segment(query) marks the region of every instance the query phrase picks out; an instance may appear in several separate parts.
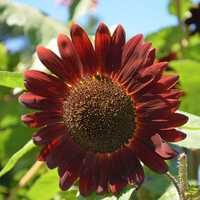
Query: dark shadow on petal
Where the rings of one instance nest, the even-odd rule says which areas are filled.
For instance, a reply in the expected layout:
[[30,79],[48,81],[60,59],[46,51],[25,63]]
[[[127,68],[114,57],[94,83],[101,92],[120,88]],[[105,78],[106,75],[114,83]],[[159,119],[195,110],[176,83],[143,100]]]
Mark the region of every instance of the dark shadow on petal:
[[73,24],[71,28],[71,35],[72,41],[77,52],[79,56],[83,66],[83,74],[91,74],[95,73],[97,69],[95,68],[97,67],[96,58],[95,52],[92,44],[88,37],[87,33],[78,25],[77,24]]

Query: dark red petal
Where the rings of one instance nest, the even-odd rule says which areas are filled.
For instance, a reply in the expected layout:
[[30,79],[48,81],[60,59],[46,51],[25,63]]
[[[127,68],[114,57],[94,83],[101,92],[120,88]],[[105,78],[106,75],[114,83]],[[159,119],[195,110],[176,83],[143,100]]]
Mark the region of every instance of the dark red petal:
[[99,174],[99,178],[96,191],[98,194],[102,194],[108,192],[108,188],[109,172],[109,159],[107,155],[108,154],[101,154],[103,155],[99,155],[98,158]]
[[150,100],[145,102],[139,103],[136,105],[136,109],[140,117],[140,115],[143,115],[143,117],[146,113],[146,115],[151,114],[152,114],[152,113],[156,115],[156,113],[157,113],[163,110],[168,110],[172,108],[172,106],[173,105],[169,104],[161,99],[152,99],[154,100]]
[[36,50],[37,53],[39,58],[41,61],[49,70],[60,78],[66,81],[68,81],[69,75],[68,77],[68,73],[63,64],[61,59],[52,51],[51,50],[41,46],[38,46]]
[[98,179],[97,164],[97,162],[95,154],[88,152],[86,155],[85,160],[84,158],[83,164],[81,168],[80,177],[79,186],[81,195],[86,196],[90,195],[92,192],[96,190]]
[[70,137],[67,132],[66,134],[65,132],[65,137],[62,142],[58,147],[53,149],[48,155],[46,155],[45,159],[48,167],[52,169],[52,168],[59,167],[60,170],[58,172],[61,177],[64,172],[63,171],[69,163],[71,163],[72,160],[78,158],[83,155],[82,151],[78,148],[77,149],[77,145],[72,142]]
[[72,160],[71,161],[71,162],[67,164],[63,170],[64,170],[64,172],[61,177],[60,180],[60,187],[62,190],[66,190],[70,188],[79,176],[82,163],[82,159],[81,157],[77,157]]
[[148,109],[146,112],[142,112],[138,118],[139,119],[143,119],[140,121],[144,121],[143,120],[145,121],[148,120],[161,119],[165,116],[169,116],[171,115],[171,111],[170,108],[166,107],[165,109],[161,109],[153,110],[149,112],[148,113]]
[[[146,106],[146,109],[138,111],[137,117],[138,125],[145,127],[153,128],[162,129],[165,127],[170,127],[170,126],[174,127],[175,126],[179,126],[179,122],[181,125],[183,122],[184,124],[187,119],[183,118],[181,122],[178,118],[178,122],[175,115],[175,119],[174,117],[174,113],[172,112],[170,107],[166,106],[167,107],[163,106],[166,104],[162,104],[164,105],[159,109],[159,107],[155,107],[155,109],[154,111],[152,106],[152,108],[147,108]],[[169,122],[169,125],[166,124]],[[175,120],[177,121],[174,121]]]
[[[66,137],[68,136],[65,136],[59,146],[57,146],[53,149],[49,153],[45,155],[44,160],[45,160],[48,167],[48,168],[52,169],[59,166],[59,167],[62,166],[63,163],[67,162],[66,160],[66,156],[68,160],[71,159],[72,156],[69,155],[73,155],[69,153],[74,150],[73,146],[69,143],[68,139]],[[77,155],[76,153],[73,154]],[[44,151],[43,149],[42,153]],[[45,150],[45,147],[44,148]]]
[[143,67],[147,59],[149,51],[150,51],[151,47],[151,43],[146,43],[142,45],[138,45],[133,54],[126,63],[124,66],[122,62],[122,68],[118,75],[117,74],[116,80],[120,82],[120,83],[124,85],[128,84],[130,80],[134,79],[134,77],[138,72],[139,69]]
[[[140,34],[133,37],[123,46],[123,50],[122,55],[121,65],[119,69],[115,74],[113,77],[115,81],[116,79],[117,81],[121,80],[121,83],[123,78],[123,80],[128,77],[126,76],[130,73],[127,73],[127,69],[129,71],[131,70],[123,67],[128,63],[130,64],[128,65],[129,67],[131,63],[132,65],[134,61],[138,54],[135,53],[138,52],[139,46],[140,48],[143,42],[143,36],[144,35]],[[133,68],[134,68],[133,64],[132,67]]]
[[74,82],[81,77],[83,68],[82,64],[78,55],[73,44],[69,38],[68,39],[67,35],[61,34],[59,34],[58,39],[58,46],[60,54],[63,60],[61,61],[63,62],[66,69],[70,78],[71,76],[72,82]]
[[158,84],[162,84],[165,88],[165,89],[169,89],[175,86],[177,83],[179,79],[179,76],[177,75],[172,76],[168,75],[169,76],[165,76],[161,78],[158,82]]
[[49,98],[36,95],[30,92],[27,92],[20,95],[19,99],[20,103],[21,103],[26,106],[33,109],[44,110],[56,110],[61,109],[62,105],[62,99]]
[[160,76],[158,81],[152,85],[152,88],[151,86],[150,90],[152,94],[156,94],[166,92],[167,89],[175,88],[179,78],[177,75],[165,75],[161,77],[162,76]]
[[169,99],[178,99],[185,94],[184,93],[184,92],[177,89],[170,89],[170,91],[168,90],[164,93],[159,94],[159,96],[161,96],[163,98],[168,100]]
[[[65,166],[69,164],[73,159],[85,156],[83,150],[80,149],[79,145],[76,144],[72,139],[67,130],[66,130],[62,139],[62,140],[59,145],[58,145],[47,154],[46,154],[44,158],[49,168],[54,168],[58,166],[60,169],[61,167],[61,173],[60,177],[62,174],[63,165],[65,169]],[[45,146],[44,149],[45,151]],[[59,172],[60,174],[60,171]]]
[[50,154],[51,152],[52,151],[59,146],[60,146],[61,143],[64,137],[65,136],[61,136],[57,138],[43,148],[43,149],[40,153],[37,159],[40,161],[44,161],[46,160],[46,156]]
[[108,58],[110,50],[111,44],[111,36],[108,28],[105,24],[101,23],[100,23],[97,29],[95,36],[95,50],[97,58],[98,66],[98,71],[102,74],[106,72],[108,67]]
[[162,158],[158,155],[157,154],[154,150],[153,148],[148,145],[146,145],[139,141],[135,139],[130,145],[130,148],[142,162],[146,165],[151,169],[155,171],[160,173],[164,173],[168,171],[168,167]]
[[[126,88],[129,95],[133,95],[150,85],[151,85],[152,81],[153,82],[155,78],[155,76],[151,75],[142,77],[138,74],[131,80],[130,80]],[[139,95],[140,97],[142,96],[140,95]]]
[[57,123],[55,124],[48,125],[44,127],[35,133],[32,137],[33,140],[36,145],[47,145],[52,142],[52,141],[58,137],[60,137],[60,136],[65,134],[66,133],[66,129],[64,125],[62,124]]
[[137,132],[136,130],[135,137],[139,138],[137,139],[145,140],[149,140],[152,135],[154,135],[157,130],[157,129],[154,128],[156,127],[147,127],[141,124],[140,126],[140,121],[138,124]]
[[183,94],[183,92],[179,90],[175,89],[170,89],[172,90],[166,90],[165,92],[156,94],[157,93],[151,93],[151,91],[145,93],[140,95],[141,96],[137,95],[134,95],[134,98],[135,100],[138,104],[143,103],[150,101],[154,101],[159,100],[165,102],[165,103],[171,105],[169,104],[173,104],[173,101],[179,101],[179,99]]
[[127,177],[128,183],[132,185],[135,185],[140,186],[144,180],[144,172],[142,167],[139,161],[136,157],[134,153],[129,150],[128,148],[124,148],[124,152],[123,150],[121,157],[122,157],[122,162],[124,165],[124,169],[125,177]]
[[81,27],[76,24],[73,24],[71,28],[71,35],[72,41],[75,47],[77,53],[78,53],[82,63],[83,67],[83,72],[84,74],[97,72],[96,71],[96,58],[94,49],[91,42],[90,41],[87,34]]
[[30,114],[22,115],[21,120],[27,125],[32,128],[38,128],[48,124],[55,124],[57,122],[62,122],[63,120],[61,113],[57,112],[53,112],[46,111],[42,112],[32,113]]
[[136,47],[142,44],[143,42],[143,35],[141,34],[139,34],[135,36],[130,39],[124,46],[122,56],[122,64],[123,66],[130,60],[133,55],[135,55]]
[[153,120],[152,122],[152,126],[154,126],[154,125],[158,127],[160,129],[172,128],[181,126],[187,122],[188,121],[188,117],[182,114],[178,113],[173,113],[170,117],[165,120]]
[[177,156],[177,152],[174,150],[164,141],[163,140],[160,136],[159,134],[156,134],[151,137],[151,141],[152,141],[155,147],[155,152],[160,156],[165,159],[171,159]]
[[106,73],[110,75],[113,71],[114,74],[121,66],[122,55],[123,47],[125,43],[126,38],[124,29],[123,28],[121,25],[118,25],[113,34],[111,38],[111,44],[110,51],[108,57],[108,67],[106,69]]
[[148,91],[151,91],[152,88],[154,88],[155,83],[159,80],[162,74],[162,73],[167,66],[167,63],[157,63],[150,66],[148,67],[140,70],[131,80],[127,82],[126,87],[128,91],[129,94],[132,95],[138,93],[140,94],[138,94],[140,97],[142,93],[143,94]]
[[68,89],[66,85],[59,79],[46,73],[35,70],[27,70],[29,71],[25,71],[24,75],[25,79],[25,87],[30,91],[38,95],[48,97],[62,97],[66,95],[68,91]]
[[63,190],[67,190],[71,187],[78,177],[78,173],[77,171],[79,170],[75,169],[79,167],[75,166],[76,167],[72,169],[72,167],[70,170],[66,170],[62,177],[60,179],[60,188]]
[[111,184],[110,183],[110,187],[108,188],[110,188],[110,192],[114,194],[116,194],[120,192],[123,188],[127,186],[127,182],[125,181],[121,181],[123,182],[119,182]]
[[156,54],[156,50],[154,48],[150,50],[145,64],[143,65],[148,66],[150,66],[154,63],[156,55],[154,54]]
[[120,152],[113,152],[110,158],[109,182],[109,187],[111,192],[113,193],[117,193],[121,190],[128,184],[128,180],[124,177],[123,176],[124,170],[121,159]]
[[170,129],[172,130],[161,130],[160,129],[159,134],[162,138],[164,140],[168,142],[178,142],[185,139],[186,138],[186,134],[180,131],[175,129]]
[[143,77],[144,76],[148,76],[152,75],[156,77],[156,81],[158,81],[161,77],[163,71],[167,68],[168,64],[167,62],[159,62],[161,63],[156,63],[148,67],[143,69],[141,73]]
[[[81,160],[80,161],[80,164],[82,168],[82,163],[85,157],[85,152],[84,152],[77,148],[73,145],[72,146],[71,145],[69,149],[68,147],[63,148],[62,153],[63,154],[62,156],[58,155],[59,159],[56,160],[57,164],[54,165],[57,166],[58,166],[58,173],[61,178],[62,176],[65,172],[68,167],[69,165],[70,167],[71,162],[72,162],[77,159]],[[56,152],[54,154],[55,157],[56,153],[60,154],[58,153],[60,152]],[[73,152],[73,153],[70,152],[74,151]],[[53,154],[52,157],[53,159]],[[66,147],[66,144],[65,145]],[[79,175],[80,177],[80,174]]]
[[[183,92],[175,89],[170,89],[172,90],[169,90],[164,93],[158,94],[146,93],[142,95],[134,95],[133,99],[134,99],[135,102],[137,102],[136,108],[137,108],[140,114],[142,114],[142,117],[149,116],[151,119],[156,118],[157,114],[158,115],[157,119],[158,118],[162,117],[161,113],[166,112],[166,114],[169,112],[175,112],[180,103],[179,97],[180,98],[183,94]],[[162,109],[159,110],[159,106],[164,109],[160,110]],[[165,114],[162,116],[166,116]]]

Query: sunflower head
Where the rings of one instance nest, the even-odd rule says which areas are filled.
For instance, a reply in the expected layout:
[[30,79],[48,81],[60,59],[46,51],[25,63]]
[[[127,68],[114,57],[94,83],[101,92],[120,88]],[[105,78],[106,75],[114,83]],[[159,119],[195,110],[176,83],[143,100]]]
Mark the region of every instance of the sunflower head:
[[179,77],[175,75],[162,75],[167,66],[167,62],[155,62],[155,50],[150,43],[145,43],[141,34],[134,36],[125,43],[125,31],[120,24],[111,35],[107,26],[101,22],[96,32],[93,46],[86,32],[79,26],[75,24],[71,27],[71,38],[63,34],[58,35],[58,47],[60,55],[57,55],[50,50],[40,45],[37,49],[37,53],[40,60],[49,70],[50,74],[35,70],[29,70],[24,73],[26,92],[20,96],[19,100],[26,106],[40,111],[22,116],[22,121],[30,127],[39,129],[33,136],[33,141],[42,148],[38,159],[46,162],[49,168],[58,168],[60,179],[60,187],[64,190],[68,189],[75,181],[79,180],[80,193],[87,197],[91,192],[104,193],[109,192],[116,193],[129,184],[138,186],[144,181],[144,174],[141,162],[158,173],[165,173],[168,169],[165,160],[175,157],[176,153],[166,142],[177,142],[185,138],[185,134],[175,129],[187,122],[187,117],[176,112],[180,103],[179,98],[183,93],[175,87]]

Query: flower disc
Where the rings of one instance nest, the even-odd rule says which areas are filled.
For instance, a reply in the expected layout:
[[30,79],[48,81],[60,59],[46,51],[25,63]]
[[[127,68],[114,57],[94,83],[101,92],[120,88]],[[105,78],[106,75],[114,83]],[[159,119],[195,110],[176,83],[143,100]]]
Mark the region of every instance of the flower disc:
[[135,128],[133,103],[131,99],[119,86],[115,84],[111,81],[105,78],[96,77],[88,77],[71,90],[70,94],[66,98],[64,104],[64,121],[73,139],[83,147],[88,150],[92,150],[96,152],[112,152],[119,148],[128,142],[128,141],[132,136]]

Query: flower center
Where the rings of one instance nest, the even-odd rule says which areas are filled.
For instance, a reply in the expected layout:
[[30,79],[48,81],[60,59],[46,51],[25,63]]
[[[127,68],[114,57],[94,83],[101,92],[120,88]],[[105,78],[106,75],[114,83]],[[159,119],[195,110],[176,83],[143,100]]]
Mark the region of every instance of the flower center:
[[133,135],[135,127],[135,114],[132,100],[118,85],[114,83],[110,80],[106,78],[101,78],[97,76],[95,77],[88,77],[82,80],[81,82],[71,89],[70,94],[65,98],[64,105],[64,122],[68,129],[70,134],[74,140],[78,144],[85,149],[97,152],[112,152],[125,145],[128,141]]

